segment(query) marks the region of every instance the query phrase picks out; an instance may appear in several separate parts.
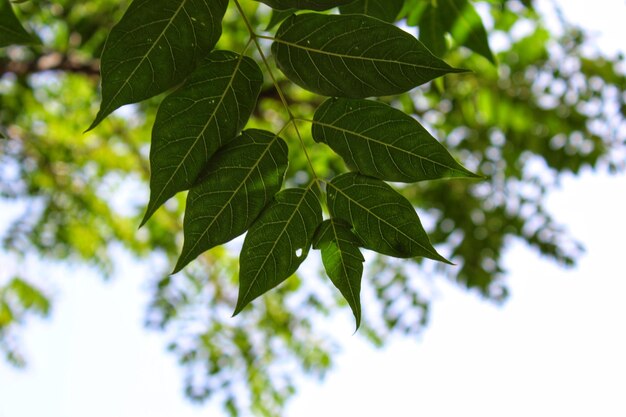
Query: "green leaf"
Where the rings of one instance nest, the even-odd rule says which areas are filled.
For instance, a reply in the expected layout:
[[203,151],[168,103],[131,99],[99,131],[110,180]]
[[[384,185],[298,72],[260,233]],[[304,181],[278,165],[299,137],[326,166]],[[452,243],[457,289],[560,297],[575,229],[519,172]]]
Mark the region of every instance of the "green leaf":
[[255,106],[263,81],[262,72],[254,60],[228,51],[214,51],[206,58],[182,87],[164,99],[159,108],[152,134],[152,142],[150,155],[151,171],[150,187],[152,192],[142,224],[167,200],[177,193],[190,188],[204,169],[208,161],[218,149],[236,137],[248,120]]
[[15,298],[21,305],[25,309],[33,312],[45,317],[50,313],[50,302],[48,299],[40,290],[21,278],[15,276],[9,283],[6,288],[7,292],[15,296]]
[[364,15],[329,15],[309,13],[290,17],[284,22],[278,30],[272,50],[278,66],[289,79],[307,90],[323,95],[359,98],[399,94],[447,73],[464,72],[450,66],[430,53],[422,43],[398,27]]
[[438,0],[439,18],[443,25],[452,35],[453,38],[460,44],[469,48],[488,59],[490,62],[495,63],[495,59],[490,48],[486,31],[484,27],[480,16],[470,2],[466,0]]
[[37,44],[41,42],[38,39],[27,32],[20,23],[14,12],[10,3],[8,0],[0,0],[0,47],[5,47],[11,45],[18,44],[22,45]]
[[228,0],[134,0],[120,21],[112,29],[105,44],[101,60],[102,90],[102,103],[96,118],[88,130],[92,129],[112,112],[123,105],[140,101],[157,95],[177,85],[194,70],[198,61],[209,53],[221,35],[221,22],[228,4]]
[[364,259],[359,249],[361,243],[350,229],[350,225],[340,220],[331,219],[323,222],[318,229],[314,238],[313,247],[321,250],[322,260],[326,272],[333,283],[337,287],[352,309],[356,322],[356,329],[360,326],[361,316],[360,293]]
[[339,6],[347,4],[355,0],[254,0],[257,1],[262,2],[276,10],[298,9],[315,10],[319,11],[326,10]]
[[446,29],[443,25],[442,20],[439,18],[438,9],[435,5],[429,3],[421,16],[419,24],[419,38],[424,44],[434,55],[442,57],[447,51],[447,45],[445,35]]
[[246,236],[240,256],[239,293],[237,304],[234,315],[238,314],[247,304],[260,295],[275,287],[294,273],[307,256],[310,248],[315,230],[322,221],[322,214],[319,199],[310,187],[306,189],[294,188],[281,191],[253,224]]
[[279,24],[284,20],[292,15],[298,9],[289,9],[285,10],[272,10],[269,23],[265,29],[265,31],[269,31]]
[[455,177],[479,177],[460,165],[438,141],[433,137],[413,118],[386,104],[369,100],[353,99],[328,99],[315,113],[312,129],[313,138],[318,142],[325,142],[346,161],[347,165],[366,175],[389,181],[409,182]]
[[402,258],[408,258],[421,256],[447,263],[449,262],[436,252],[422,226],[419,218],[410,202],[387,184],[381,180],[354,173],[347,173],[335,177],[329,184],[328,191],[328,207],[332,217],[343,219],[352,225],[354,232],[364,244],[364,247],[382,254]]
[[377,18],[384,21],[391,23],[395,22],[404,5],[404,0],[357,0],[344,6],[339,7],[342,14],[362,14]]
[[184,245],[174,273],[180,270],[192,260],[205,251],[213,247],[227,242],[244,233],[281,188],[288,161],[288,151],[286,143],[278,136],[270,132],[259,130],[247,130],[239,137],[220,150],[210,161],[208,171],[190,191],[188,195],[184,223]]

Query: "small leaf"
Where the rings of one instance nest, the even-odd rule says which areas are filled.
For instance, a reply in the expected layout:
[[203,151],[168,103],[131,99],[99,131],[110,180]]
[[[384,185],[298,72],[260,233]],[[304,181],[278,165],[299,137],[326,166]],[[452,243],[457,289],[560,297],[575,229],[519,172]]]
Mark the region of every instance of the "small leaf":
[[319,11],[326,10],[342,5],[347,4],[355,0],[255,0],[262,2],[276,10],[298,9],[315,10]]
[[439,11],[439,19],[457,42],[469,48],[488,59],[490,62],[495,63],[495,59],[490,48],[486,31],[484,27],[480,16],[470,2],[466,0],[439,0],[437,4]]
[[444,74],[465,71],[452,68],[434,55],[419,41],[398,27],[364,15],[329,15],[308,13],[290,17],[284,22],[278,30],[272,50],[278,66],[290,80],[308,90],[322,95],[359,98],[397,94],[402,93]]
[[351,224],[355,233],[361,240],[366,248],[382,254],[402,258],[408,258],[421,256],[447,263],[449,262],[436,252],[422,226],[419,218],[410,202],[387,184],[380,180],[355,173],[347,173],[338,176],[329,183],[328,194],[328,206],[332,217],[343,219]]
[[178,192],[190,188],[204,169],[208,161],[218,149],[236,137],[245,125],[253,110],[262,85],[262,72],[253,59],[227,51],[214,51],[206,58],[182,87],[164,99],[159,108],[152,134],[152,142],[150,155],[151,171],[150,187],[151,191],[150,200],[142,224],[166,201]]
[[360,293],[364,259],[359,249],[361,243],[350,229],[350,225],[340,220],[332,219],[323,222],[319,227],[314,238],[313,247],[321,250],[322,259],[326,272],[333,283],[340,291],[352,309],[356,322],[356,329],[360,326],[361,316]]
[[349,99],[329,99],[316,111],[313,122],[312,135],[316,141],[326,143],[345,160],[347,164],[364,174],[389,181],[409,182],[454,177],[477,177],[454,160],[447,150],[414,119],[401,111],[382,103],[369,100]]
[[356,0],[344,6],[341,6],[339,9],[342,14],[362,14],[377,18],[384,21],[391,23],[395,22],[404,5],[404,0]]
[[22,45],[37,44],[41,42],[35,37],[27,32],[20,23],[13,10],[12,6],[8,0],[0,0],[0,47],[5,47],[11,45]]
[[221,35],[221,22],[228,4],[228,0],[134,0],[120,21],[112,29],[105,44],[101,60],[102,88],[102,102],[98,115],[88,130],[92,129],[112,112],[123,105],[138,102],[161,93],[177,85],[194,70],[196,63],[210,52]]
[[447,45],[445,36],[446,30],[438,13],[438,9],[435,5],[428,3],[421,17],[419,25],[419,38],[430,51],[435,55],[440,57],[444,56],[447,50]]
[[319,199],[310,187],[306,189],[292,188],[280,192],[254,223],[246,236],[240,256],[239,293],[237,304],[234,315],[238,314],[252,300],[276,286],[293,274],[308,255],[315,230],[322,221],[322,214]]
[[261,130],[248,130],[219,151],[210,161],[210,168],[200,181],[188,193],[184,224],[184,245],[174,273],[180,270],[192,260],[203,252],[213,247],[227,242],[244,233],[281,188],[288,161],[288,151],[286,143],[277,135]]

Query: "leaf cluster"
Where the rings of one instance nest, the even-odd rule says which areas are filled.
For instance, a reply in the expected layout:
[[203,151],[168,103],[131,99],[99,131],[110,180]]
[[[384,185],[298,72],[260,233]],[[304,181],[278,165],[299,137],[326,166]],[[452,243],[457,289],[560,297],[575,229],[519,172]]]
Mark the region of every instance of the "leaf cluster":
[[[235,315],[252,300],[294,275],[315,241],[322,248],[325,268],[342,293],[350,292],[349,303],[359,324],[360,304],[356,283],[361,279],[362,269],[349,267],[347,258],[328,255],[329,248],[351,242],[353,255],[361,258],[360,247],[393,257],[425,257],[447,262],[432,246],[410,202],[384,181],[413,183],[418,181],[477,176],[461,166],[415,119],[384,103],[370,98],[401,94],[443,75],[462,71],[446,64],[417,39],[392,24],[400,11],[391,16],[387,7],[356,1],[265,1],[277,11],[298,11],[286,18],[272,36],[257,33],[238,1],[233,2],[249,30],[249,39],[241,51],[213,50],[222,33],[222,22],[228,6],[227,0],[134,1],[111,31],[104,46],[101,59],[102,103],[91,130],[118,107],[168,92],[159,107],[153,127],[150,155],[150,198],[142,224],[146,223],[158,208],[177,193],[189,190],[185,211],[183,249],[173,272],[177,272],[200,254],[246,233],[240,257],[239,294]],[[323,179],[310,163],[311,182],[307,186],[282,188],[289,161],[289,147],[280,134],[293,126],[302,152],[310,160],[309,151],[303,141],[298,121],[310,122],[314,140],[326,144],[343,159],[352,173]],[[266,72],[285,104],[286,122],[278,132],[244,129],[255,108]],[[264,38],[272,41],[271,52],[275,64],[288,79],[304,89],[329,98],[320,106],[312,120],[296,115],[289,106],[260,42]],[[323,212],[327,212],[331,225],[344,224],[339,233],[324,233]],[[302,11],[321,11],[340,6],[340,15]],[[260,60],[246,54],[254,49]]]

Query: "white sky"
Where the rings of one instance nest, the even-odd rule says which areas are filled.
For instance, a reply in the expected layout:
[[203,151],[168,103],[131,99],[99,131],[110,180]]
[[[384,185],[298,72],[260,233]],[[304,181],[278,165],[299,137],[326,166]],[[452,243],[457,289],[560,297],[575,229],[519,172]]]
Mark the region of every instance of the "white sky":
[[[510,301],[500,308],[482,302],[477,298],[441,281],[433,307],[431,323],[419,341],[396,338],[384,350],[375,350],[352,333],[349,311],[343,311],[337,333],[345,351],[336,358],[336,366],[323,383],[305,382],[286,412],[289,417],[350,416],[522,416],[626,416],[626,304],[623,300],[626,288],[622,235],[626,232],[626,178],[587,173],[577,179],[566,178],[560,191],[553,192],[547,204],[553,215],[587,246],[587,252],[576,270],[563,270],[520,245],[512,247],[506,258],[512,295]],[[123,278],[105,284],[87,270],[56,280],[62,284],[51,321],[30,323],[23,341],[31,364],[25,372],[17,372],[0,362],[0,417],[181,417],[222,415],[217,406],[193,407],[182,398],[181,373],[172,356],[164,352],[164,338],[141,327],[146,298],[140,271],[130,269]],[[567,17],[599,33],[598,40],[604,50],[617,51],[623,41],[626,4],[621,0],[596,0],[590,8],[588,0],[560,0]]]

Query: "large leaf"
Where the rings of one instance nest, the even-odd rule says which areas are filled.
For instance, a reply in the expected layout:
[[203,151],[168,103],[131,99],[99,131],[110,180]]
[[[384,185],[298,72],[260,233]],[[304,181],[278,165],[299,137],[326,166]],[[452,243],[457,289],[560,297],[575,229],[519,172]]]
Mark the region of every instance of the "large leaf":
[[282,24],[277,33],[272,49],[278,65],[288,78],[304,88],[323,95],[359,98],[390,95],[404,92],[444,74],[463,71],[451,67],[431,53],[422,43],[398,27],[364,15],[329,15],[308,13],[290,17]]
[[363,14],[377,18],[390,23],[395,22],[404,5],[404,0],[357,0],[339,8],[342,14]]
[[150,156],[151,170],[151,196],[142,225],[152,215],[157,208],[176,193],[190,188],[204,169],[208,161],[218,149],[236,137],[245,125],[253,110],[262,84],[262,72],[253,59],[227,51],[214,51],[206,58],[183,86],[165,99],[159,108],[153,130]]
[[201,253],[213,247],[227,242],[244,233],[274,196],[281,188],[288,161],[288,151],[286,143],[276,135],[266,131],[256,130],[247,130],[238,138],[228,144],[210,160],[210,168],[199,183],[190,190],[187,199],[184,224],[184,245],[174,273],[178,271]]
[[307,256],[311,246],[313,236],[317,227],[322,221],[322,214],[319,200],[312,189],[288,189],[280,192],[254,223],[246,236],[240,256],[239,293],[237,304],[234,314],[238,314],[250,301],[281,283],[295,272]]
[[13,10],[9,0],[0,0],[0,47],[4,47],[15,44],[20,44],[25,45],[39,43],[39,41],[25,30],[20,23]]
[[264,3],[277,10],[298,9],[316,10],[318,11],[330,9],[337,6],[338,6],[347,4],[355,0],[256,0]]
[[437,56],[444,56],[447,50],[447,46],[445,37],[446,29],[442,20],[439,16],[437,6],[430,3],[428,3],[421,17],[419,25],[419,38],[430,51]]
[[487,34],[482,22],[482,19],[473,6],[468,0],[438,0],[437,7],[439,11],[439,19],[447,30],[451,33],[453,37],[458,43],[471,49],[486,58],[493,63],[495,63],[495,59],[489,46]]
[[338,176],[329,183],[328,191],[328,207],[332,217],[342,219],[351,224],[355,233],[361,240],[366,248],[387,255],[402,258],[407,258],[421,256],[448,263],[432,246],[419,218],[410,202],[387,184],[381,180],[354,173],[347,173]]
[[101,60],[102,90],[102,101],[99,113],[89,129],[93,128],[112,112],[123,105],[138,102],[161,93],[178,84],[193,71],[198,60],[209,53],[221,35],[221,22],[229,0],[134,0],[120,21],[112,29],[105,44]]
[[430,135],[416,120],[402,112],[383,103],[368,100],[352,99],[328,99],[316,112],[313,120],[312,135],[316,141],[326,143],[345,160],[348,165],[364,174],[390,181],[412,182],[450,177],[476,177],[476,175],[462,167],[437,140]]
[[321,250],[322,260],[326,272],[333,283],[337,287],[352,309],[356,322],[357,330],[360,324],[361,314],[360,293],[364,259],[359,249],[361,243],[350,229],[350,225],[340,220],[331,219],[323,222],[318,229],[314,238],[313,247]]

